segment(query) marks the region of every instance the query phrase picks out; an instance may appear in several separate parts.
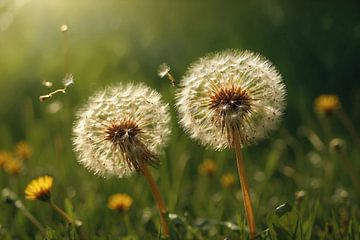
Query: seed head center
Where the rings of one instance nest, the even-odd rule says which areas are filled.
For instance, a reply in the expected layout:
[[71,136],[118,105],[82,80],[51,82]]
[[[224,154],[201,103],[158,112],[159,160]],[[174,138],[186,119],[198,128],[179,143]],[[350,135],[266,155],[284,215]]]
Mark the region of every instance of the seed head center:
[[106,126],[106,130],[105,131],[106,135],[105,139],[110,141],[114,143],[115,144],[119,144],[127,140],[132,141],[135,137],[137,134],[141,132],[141,130],[138,126],[135,121],[131,120],[126,120],[118,123],[112,123],[108,126]]
[[213,91],[210,96],[209,106],[208,104],[209,109],[214,110],[223,116],[228,113],[232,114],[233,113],[246,113],[250,111],[251,107],[251,99],[248,94],[246,90],[238,86],[233,86],[229,87],[221,87],[214,90]]

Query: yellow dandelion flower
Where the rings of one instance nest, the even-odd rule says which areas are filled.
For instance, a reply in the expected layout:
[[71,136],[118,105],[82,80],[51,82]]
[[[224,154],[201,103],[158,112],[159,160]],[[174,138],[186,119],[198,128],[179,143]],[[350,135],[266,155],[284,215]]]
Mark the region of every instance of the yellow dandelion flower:
[[17,159],[13,158],[11,159],[10,159],[6,162],[5,162],[3,166],[5,171],[9,173],[10,174],[16,175],[20,173],[23,167],[23,165],[21,161]]
[[32,155],[32,150],[29,144],[25,141],[19,141],[15,146],[15,151],[16,155],[20,157],[21,159],[25,160],[29,159]]
[[325,94],[317,97],[314,102],[314,105],[316,112],[323,114],[327,115],[325,116],[330,116],[336,111],[339,109],[340,109],[341,104],[339,99],[338,96],[334,95]]
[[131,206],[133,202],[133,200],[129,195],[125,194],[118,193],[110,196],[108,202],[108,207],[113,210],[119,211],[120,212],[124,212],[128,210]]
[[13,156],[11,152],[5,151],[0,151],[0,167],[2,167],[6,164],[5,163],[13,159]]
[[217,170],[217,166],[214,160],[210,159],[207,159],[200,164],[198,168],[199,173],[205,175],[209,176],[213,176],[216,172]]
[[25,198],[30,200],[34,200],[38,199],[41,200],[46,201],[50,199],[50,193],[52,188],[53,182],[53,177],[49,176],[42,176],[32,180],[27,186],[25,189]]
[[225,188],[232,188],[235,184],[235,182],[236,180],[234,175],[230,173],[228,173],[222,176],[220,182],[221,180],[221,185]]

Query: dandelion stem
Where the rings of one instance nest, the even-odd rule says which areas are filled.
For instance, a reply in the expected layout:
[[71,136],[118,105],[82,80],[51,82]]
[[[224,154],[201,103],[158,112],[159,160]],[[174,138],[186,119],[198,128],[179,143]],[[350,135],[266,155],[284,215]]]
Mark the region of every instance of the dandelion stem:
[[162,227],[163,232],[165,236],[169,236],[169,230],[168,225],[166,220],[166,216],[165,216],[167,212],[165,205],[165,204],[158,188],[153,178],[146,165],[142,163],[140,167],[141,167],[141,170],[148,182],[150,186],[152,193],[153,196],[157,204],[157,206],[159,210],[160,216],[160,220]]
[[354,141],[360,146],[360,138],[355,128],[347,114],[343,111],[340,110],[338,115],[340,119],[340,120],[344,126],[350,134]]
[[60,208],[50,199],[48,202],[53,209],[57,212],[69,223],[73,223],[74,221]]
[[24,207],[22,203],[20,203],[18,207],[19,207],[20,210],[29,221],[38,229],[43,236],[45,236],[45,229],[41,223]]
[[256,226],[253,211],[252,205],[251,198],[248,185],[245,174],[245,169],[242,151],[241,146],[240,139],[238,134],[234,134],[233,136],[234,146],[236,154],[237,163],[238,171],[242,193],[247,220],[249,227],[249,229],[250,239],[254,239],[256,231]]
[[66,27],[66,29],[61,29],[61,30],[63,37],[62,41],[63,45],[64,62],[64,69],[65,75],[68,74],[68,69],[69,61],[68,54],[69,50],[68,43],[68,32],[66,24],[61,27]]

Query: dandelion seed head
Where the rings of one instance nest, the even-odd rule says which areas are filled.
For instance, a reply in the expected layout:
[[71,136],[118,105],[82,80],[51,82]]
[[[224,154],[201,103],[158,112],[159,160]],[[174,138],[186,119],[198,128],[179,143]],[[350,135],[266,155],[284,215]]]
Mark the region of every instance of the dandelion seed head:
[[198,60],[190,66],[180,83],[180,88],[176,96],[179,115],[181,124],[192,138],[199,140],[203,145],[210,146],[216,149],[228,148],[232,146],[232,134],[239,134],[242,144],[246,145],[251,144],[267,136],[269,131],[275,129],[284,109],[286,91],[280,75],[273,65],[263,57],[249,51],[227,50],[222,52],[208,55]]
[[78,156],[78,161],[88,169],[98,175],[106,177],[115,176],[119,177],[128,176],[135,171],[139,171],[140,164],[144,163],[153,166],[157,166],[159,162],[158,156],[161,152],[164,145],[170,133],[169,127],[170,117],[168,106],[162,102],[160,95],[155,91],[143,85],[123,84],[119,84],[98,92],[90,98],[86,104],[77,112],[77,119],[74,124],[73,131],[74,136],[73,141],[74,145],[74,149]]
[[159,65],[158,70],[158,76],[162,78],[167,75],[170,71],[170,67],[165,63],[163,63]]

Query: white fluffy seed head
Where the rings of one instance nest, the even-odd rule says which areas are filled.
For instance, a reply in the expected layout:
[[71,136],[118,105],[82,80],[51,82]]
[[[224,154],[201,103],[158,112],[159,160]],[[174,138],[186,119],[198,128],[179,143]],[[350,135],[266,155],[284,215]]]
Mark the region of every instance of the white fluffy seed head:
[[106,177],[114,176],[119,177],[127,176],[136,170],[139,170],[139,165],[143,163],[154,166],[158,164],[158,154],[160,154],[170,133],[170,116],[168,106],[162,102],[160,94],[146,86],[139,84],[137,85],[121,83],[98,92],[89,98],[88,102],[76,113],[77,119],[74,124],[73,131],[73,139],[74,149],[77,154],[78,161],[88,169],[98,175]]
[[192,138],[199,140],[203,145],[212,147],[218,150],[231,147],[233,139],[233,134],[239,134],[242,144],[248,145],[267,136],[269,130],[275,129],[284,109],[286,92],[281,76],[272,64],[263,57],[250,51],[226,50],[220,53],[210,54],[201,58],[190,66],[180,83],[180,88],[176,94],[177,106],[181,124]]

